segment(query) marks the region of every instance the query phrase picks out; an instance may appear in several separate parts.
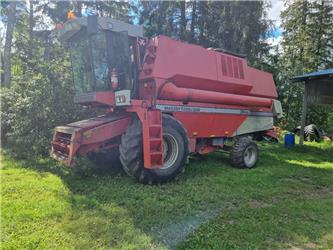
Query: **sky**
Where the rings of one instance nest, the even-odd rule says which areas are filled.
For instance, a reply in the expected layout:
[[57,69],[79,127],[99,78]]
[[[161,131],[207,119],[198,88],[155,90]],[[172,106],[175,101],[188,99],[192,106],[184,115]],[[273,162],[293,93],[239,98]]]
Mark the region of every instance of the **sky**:
[[282,0],[270,0],[271,6],[272,6],[268,11],[268,18],[274,21],[274,23],[276,27],[275,31],[273,32],[273,36],[267,39],[267,42],[272,45],[275,46],[279,44],[281,40],[282,36],[281,37],[282,33],[281,22],[280,14],[285,8],[284,4]]
[[268,17],[273,20],[274,20],[276,25],[279,26],[281,25],[280,13],[285,9],[284,6],[284,4],[282,0],[270,0],[270,2],[272,6],[269,10],[268,13]]

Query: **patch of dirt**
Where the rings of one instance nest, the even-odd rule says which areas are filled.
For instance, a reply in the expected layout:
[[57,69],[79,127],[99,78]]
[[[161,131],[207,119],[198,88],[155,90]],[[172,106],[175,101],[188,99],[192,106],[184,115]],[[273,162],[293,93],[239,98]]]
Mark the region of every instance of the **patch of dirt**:
[[274,206],[272,204],[261,201],[255,200],[250,200],[248,203],[249,207],[252,208],[261,208],[270,207]]
[[288,248],[291,250],[306,250],[319,249],[320,246],[319,245],[314,243],[308,242],[301,246],[296,246],[292,245]]
[[[321,188],[323,189],[311,190],[304,191],[300,190],[295,190],[291,192],[288,192],[288,195],[292,196],[296,196],[297,198],[308,199],[316,199],[333,197],[333,189],[331,188]],[[256,208],[263,208],[272,207],[273,205],[278,203],[286,199],[284,199],[280,197],[273,197],[268,201],[262,201],[253,199],[247,202],[247,205],[251,208],[255,209]],[[233,207],[228,208],[232,210]],[[290,199],[290,196],[286,198]]]
[[302,176],[297,176],[293,175],[284,179],[291,182],[296,182],[296,183],[300,182],[307,183],[311,182],[311,178],[306,176],[300,177]]
[[307,196],[310,198],[327,198],[333,196],[333,188],[324,188],[326,189],[321,189],[317,191],[308,193],[306,193],[306,197]]
[[296,190],[292,194],[297,196],[300,197],[308,199],[316,199],[333,197],[333,188],[320,188],[322,189],[312,190],[308,190],[304,192]]

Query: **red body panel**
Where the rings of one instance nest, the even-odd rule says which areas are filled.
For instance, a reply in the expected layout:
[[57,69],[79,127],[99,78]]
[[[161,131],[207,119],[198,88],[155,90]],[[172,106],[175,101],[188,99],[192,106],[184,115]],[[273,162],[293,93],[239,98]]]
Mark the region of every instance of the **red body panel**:
[[107,92],[96,92],[84,93],[76,95],[75,94],[74,101],[74,102],[83,105],[88,105],[93,107],[108,106],[114,106],[115,100],[114,92],[110,91],[105,91]]
[[145,63],[140,78],[144,80],[151,79],[161,79],[170,80],[178,87],[215,91],[243,95],[258,96],[272,98],[277,98],[277,95],[274,82],[271,74],[251,68],[247,64],[245,59],[224,53],[206,49],[200,46],[174,40],[164,36],[159,36],[149,40]]
[[69,124],[65,126],[61,126],[56,128],[53,140],[51,153],[52,157],[63,162],[68,165],[71,165],[77,154],[85,155],[89,152],[98,151],[100,148],[111,145],[106,145],[110,139],[114,138],[123,134],[125,131],[131,120],[129,114],[124,113],[122,114],[115,114],[98,117]]
[[253,83],[253,87],[250,92],[249,95],[253,96],[266,97],[270,98],[277,99],[277,94],[275,85],[272,74],[250,67],[246,67],[248,68],[248,73],[250,81]]
[[[222,114],[194,113],[196,112],[190,113],[185,113],[175,112],[173,114],[176,119],[180,121],[187,130],[189,137],[199,138],[212,137],[228,137],[232,135],[235,131],[247,117],[247,115],[238,115]],[[203,125],[205,126],[199,126],[199,124]]]
[[85,131],[86,131],[93,128],[98,127],[116,120],[120,118],[124,117],[124,115],[119,115],[114,114],[114,115],[101,116],[85,120],[75,122],[67,125],[69,127],[77,128],[84,132]]

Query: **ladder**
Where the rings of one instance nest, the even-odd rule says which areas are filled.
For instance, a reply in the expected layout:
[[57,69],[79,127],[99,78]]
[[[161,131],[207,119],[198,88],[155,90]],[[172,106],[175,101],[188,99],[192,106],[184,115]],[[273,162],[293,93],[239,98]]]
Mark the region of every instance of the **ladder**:
[[144,164],[145,168],[153,169],[156,168],[160,168],[163,164],[163,138],[162,119],[162,115],[160,110],[147,110],[146,114],[142,122],[143,128],[143,142]]

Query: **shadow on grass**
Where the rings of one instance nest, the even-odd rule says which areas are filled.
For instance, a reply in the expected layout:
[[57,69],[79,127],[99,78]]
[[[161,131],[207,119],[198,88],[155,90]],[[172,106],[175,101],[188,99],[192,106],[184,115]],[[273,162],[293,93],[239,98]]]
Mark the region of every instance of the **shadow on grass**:
[[[310,192],[323,188],[332,187],[332,171],[328,169],[316,168],[315,165],[324,162],[332,162],[331,156],[332,148],[319,149],[310,145],[289,150],[280,145],[260,144],[261,154],[258,167],[252,170],[232,169],[227,162],[228,156],[217,152],[207,156],[193,156],[184,175],[178,181],[158,186],[145,186],[138,183],[124,174],[120,165],[105,162],[96,170],[84,177],[76,175],[69,169],[51,160],[44,159],[28,161],[18,161],[15,167],[22,167],[37,171],[42,175],[52,173],[60,177],[72,194],[69,199],[72,209],[88,215],[92,213],[99,218],[103,218],[115,220],[117,212],[129,218],[128,223],[132,223],[136,229],[148,236],[158,245],[175,246],[194,230],[212,219],[217,211],[222,214],[225,209],[240,209],[245,202],[254,200],[267,203],[274,202],[279,199],[284,200],[303,201],[302,193]],[[303,167],[295,162],[305,160],[314,164],[312,167]],[[83,220],[81,226],[88,226]],[[173,237],[178,234],[183,237]],[[319,233],[325,235],[327,231]],[[118,229],[118,234],[122,231]],[[202,248],[199,243],[198,248]],[[75,230],[71,229],[74,234]]]

